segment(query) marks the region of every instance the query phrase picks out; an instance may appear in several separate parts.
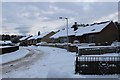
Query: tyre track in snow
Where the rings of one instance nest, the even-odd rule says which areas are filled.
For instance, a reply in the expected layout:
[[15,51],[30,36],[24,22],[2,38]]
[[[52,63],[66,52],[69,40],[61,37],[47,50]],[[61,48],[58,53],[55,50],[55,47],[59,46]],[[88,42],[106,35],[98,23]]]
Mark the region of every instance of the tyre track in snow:
[[37,60],[38,62],[39,58],[40,60],[43,55],[43,52],[37,49],[32,50],[34,49],[26,49],[29,50],[29,54],[22,58],[18,60],[14,61],[4,64],[2,64],[2,74],[6,74],[12,72],[12,71],[16,71],[20,68],[22,68],[22,70],[26,70],[29,69],[30,65],[33,65]]

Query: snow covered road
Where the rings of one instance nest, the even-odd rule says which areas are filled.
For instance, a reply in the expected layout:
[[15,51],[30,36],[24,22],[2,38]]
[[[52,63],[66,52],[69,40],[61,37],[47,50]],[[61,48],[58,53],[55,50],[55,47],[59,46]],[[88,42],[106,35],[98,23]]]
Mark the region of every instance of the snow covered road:
[[[27,78],[39,78],[43,77],[44,78],[48,77],[52,77],[52,74],[55,75],[57,71],[58,73],[59,71],[58,75],[59,73],[62,74],[64,73],[68,74],[64,76],[69,76],[69,73],[74,73],[74,61],[73,63],[75,55],[76,54],[70,55],[68,54],[66,50],[62,50],[57,48],[41,47],[29,47],[32,53],[36,53],[33,55],[16,62],[12,62],[11,64],[3,65],[3,72],[2,74],[3,78],[7,78],[9,77],[14,78],[12,77],[17,78],[22,78],[20,77]],[[67,54],[63,53],[66,52]]]
[[75,57],[75,53],[68,52],[64,49],[55,48],[49,47],[37,46],[39,47],[34,46],[30,46],[30,47],[25,48],[31,50],[32,55],[30,55],[21,60],[16,62],[12,62],[11,64],[3,65],[3,70],[2,77],[5,78],[102,78],[100,77],[105,78],[116,78],[119,76],[115,75],[107,75],[103,76],[91,75],[75,75],[74,72],[74,65]]

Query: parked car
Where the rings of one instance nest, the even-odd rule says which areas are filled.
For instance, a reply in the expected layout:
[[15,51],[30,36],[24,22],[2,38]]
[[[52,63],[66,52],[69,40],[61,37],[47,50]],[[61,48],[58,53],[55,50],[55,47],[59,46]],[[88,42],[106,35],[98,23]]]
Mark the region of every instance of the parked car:
[[73,43],[74,46],[78,46],[80,43],[78,40],[74,40]]

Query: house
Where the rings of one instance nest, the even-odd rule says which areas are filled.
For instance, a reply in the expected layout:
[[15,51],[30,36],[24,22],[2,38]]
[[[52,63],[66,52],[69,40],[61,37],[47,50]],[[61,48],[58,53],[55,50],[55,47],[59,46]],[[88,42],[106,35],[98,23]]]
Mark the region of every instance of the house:
[[[98,23],[90,24],[86,26],[82,27],[78,26],[77,30],[75,31],[74,32],[75,28],[73,31],[73,28],[69,28],[68,31],[68,33],[69,43],[73,43],[75,39],[76,40],[77,40],[81,43],[96,43],[97,45],[101,45],[110,44],[114,41],[118,40],[119,39],[118,30],[117,26],[116,25],[113,21],[105,21],[107,22],[102,22]],[[54,35],[50,37],[55,39],[53,40],[56,40],[61,43],[66,42],[67,37],[65,36],[67,36],[67,32],[66,29],[63,29],[61,30]]]
[[28,36],[25,36],[19,39],[20,43],[20,45],[23,45],[21,46],[26,45],[27,45],[28,42],[26,41],[33,36],[29,35],[26,35]]
[[39,34],[41,35],[36,35],[28,39],[28,44],[31,45],[36,45],[36,43],[45,42],[51,43],[49,42],[53,41],[50,39],[51,36],[55,34],[56,33],[52,31],[50,32],[46,32]]
[[120,42],[120,23],[119,22],[115,22],[115,23],[117,26],[118,27],[119,39],[118,41]]
[[37,41],[38,36],[36,35],[34,36],[33,36],[27,40],[27,44],[30,45],[34,45],[38,42]]
[[56,32],[53,32],[53,31],[49,33],[42,37],[41,42],[45,42],[50,43],[52,42],[52,39],[50,37],[54,35]]
[[78,40],[82,43],[96,43],[97,45],[101,45],[110,44],[114,41],[115,41],[119,39],[118,33],[118,29],[114,22],[112,21],[108,21],[106,22],[100,23],[96,23],[96,24],[85,27],[79,27],[77,31],[76,32],[76,36],[77,40]]
[[[59,43],[57,42],[63,43],[67,42],[67,36],[66,38],[67,34],[67,31],[65,27],[64,29],[62,29],[59,31],[54,35],[49,38],[55,39],[54,40],[54,42],[56,42]],[[72,43],[73,40],[75,40],[75,33],[72,28],[68,28],[68,35],[69,43]]]

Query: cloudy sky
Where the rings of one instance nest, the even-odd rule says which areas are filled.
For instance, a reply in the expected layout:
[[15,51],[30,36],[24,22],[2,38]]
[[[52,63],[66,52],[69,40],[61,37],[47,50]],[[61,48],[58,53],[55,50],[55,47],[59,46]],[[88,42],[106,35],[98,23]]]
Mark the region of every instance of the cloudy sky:
[[70,18],[69,19],[69,26],[70,26],[76,21],[81,24],[84,23],[91,23],[96,22],[109,20],[113,20],[117,21],[118,19],[118,2],[57,2],[51,1],[53,2],[2,2],[2,33],[9,34],[23,34],[23,35],[27,34],[31,34],[36,35],[38,31],[44,32],[49,31],[54,31],[66,26],[66,21],[64,20],[60,20],[59,17],[61,16]]

